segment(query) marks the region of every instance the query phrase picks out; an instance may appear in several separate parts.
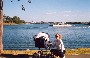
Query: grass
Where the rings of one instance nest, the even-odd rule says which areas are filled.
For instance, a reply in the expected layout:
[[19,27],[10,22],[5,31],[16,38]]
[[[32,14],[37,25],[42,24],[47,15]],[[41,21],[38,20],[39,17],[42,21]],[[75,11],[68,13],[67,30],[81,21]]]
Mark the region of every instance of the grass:
[[79,48],[75,49],[67,49],[66,51],[66,55],[77,55],[86,54],[90,54],[90,48]]
[[[78,48],[76,49],[66,49],[66,55],[79,55],[86,54],[90,54],[90,48]],[[2,54],[11,54],[15,55],[22,54],[26,54],[31,55],[35,53],[36,51],[36,53],[40,50],[32,50],[26,49],[28,50],[4,50],[3,49]],[[49,53],[50,53],[49,49],[48,52]],[[45,53],[45,52],[44,51],[44,53]]]

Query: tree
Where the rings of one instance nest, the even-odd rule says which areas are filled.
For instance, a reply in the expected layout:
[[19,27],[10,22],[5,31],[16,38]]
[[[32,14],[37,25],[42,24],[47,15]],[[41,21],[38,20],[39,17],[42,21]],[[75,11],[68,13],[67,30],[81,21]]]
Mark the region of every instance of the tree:
[[16,16],[15,15],[12,19],[10,16],[3,15],[3,22],[6,23],[13,23],[18,24],[25,23],[25,21],[20,19],[20,17]]
[[3,49],[2,39],[3,33],[3,15],[2,4],[2,0],[0,0],[0,55]]
[[[23,11],[25,11],[26,7],[25,9],[24,5],[21,5]],[[31,0],[27,0],[28,3],[31,3]],[[13,3],[14,0],[9,0]],[[22,0],[17,0],[18,2]]]
[[[0,53],[1,55],[1,51],[3,50],[2,38],[3,32],[3,2],[2,1],[4,0],[0,0]],[[29,3],[32,3],[30,2],[32,1],[28,0]],[[12,2],[15,0],[10,0]],[[19,1],[21,0],[16,0]],[[23,7],[25,8],[24,5]],[[23,10],[23,9],[22,8],[22,10]],[[25,10],[24,9],[24,11],[25,11]],[[7,19],[8,19],[8,18],[7,17]]]

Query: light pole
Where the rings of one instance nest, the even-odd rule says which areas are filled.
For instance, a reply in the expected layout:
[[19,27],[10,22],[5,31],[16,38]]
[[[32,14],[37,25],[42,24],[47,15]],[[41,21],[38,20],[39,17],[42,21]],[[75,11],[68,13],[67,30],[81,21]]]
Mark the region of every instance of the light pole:
[[3,6],[2,0],[0,0],[0,55],[3,49],[2,36],[3,38],[3,8],[2,10]]

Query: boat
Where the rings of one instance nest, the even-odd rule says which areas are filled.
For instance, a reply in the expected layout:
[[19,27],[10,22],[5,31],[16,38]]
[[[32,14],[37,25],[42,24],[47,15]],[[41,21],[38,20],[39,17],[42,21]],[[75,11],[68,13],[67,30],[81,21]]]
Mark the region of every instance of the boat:
[[73,25],[68,24],[64,24],[61,23],[57,24],[53,24],[49,26],[60,27],[69,27]]
[[90,26],[89,27],[90,29]]

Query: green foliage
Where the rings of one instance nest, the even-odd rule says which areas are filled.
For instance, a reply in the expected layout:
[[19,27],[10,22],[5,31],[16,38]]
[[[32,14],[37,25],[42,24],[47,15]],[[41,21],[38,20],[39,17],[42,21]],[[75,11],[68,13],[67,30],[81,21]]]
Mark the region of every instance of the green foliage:
[[5,16],[4,14],[3,18],[3,22],[6,23],[10,23],[21,24],[26,22],[24,20],[20,20],[20,18],[16,16],[15,16],[12,18],[8,16]]

